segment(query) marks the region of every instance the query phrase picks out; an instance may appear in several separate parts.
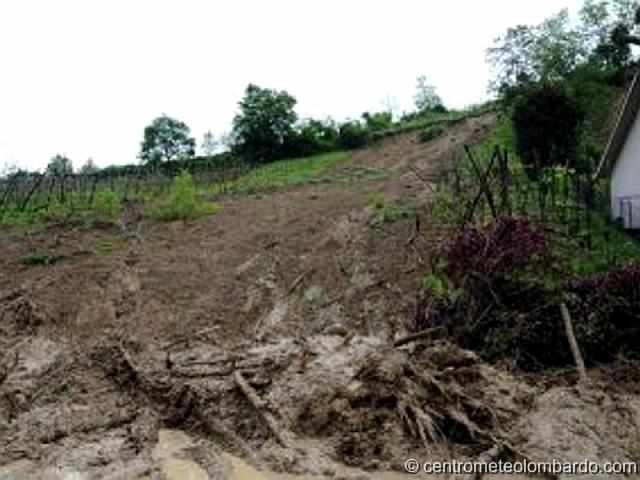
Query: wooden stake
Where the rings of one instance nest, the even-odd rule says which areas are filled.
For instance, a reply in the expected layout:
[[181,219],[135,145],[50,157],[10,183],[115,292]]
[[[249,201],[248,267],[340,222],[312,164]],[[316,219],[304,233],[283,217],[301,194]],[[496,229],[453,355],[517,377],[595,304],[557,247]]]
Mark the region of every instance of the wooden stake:
[[587,376],[583,358],[579,348],[579,346],[575,337],[571,318],[566,304],[563,301],[560,305],[561,314],[563,319],[564,327],[565,331],[578,373],[580,382],[587,382],[588,378]]

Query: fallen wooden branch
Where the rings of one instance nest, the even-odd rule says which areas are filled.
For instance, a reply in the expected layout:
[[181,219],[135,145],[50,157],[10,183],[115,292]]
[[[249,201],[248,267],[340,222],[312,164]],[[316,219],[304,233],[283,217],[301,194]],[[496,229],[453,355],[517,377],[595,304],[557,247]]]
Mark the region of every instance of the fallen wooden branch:
[[587,376],[583,358],[578,345],[574,332],[571,318],[566,304],[563,301],[560,305],[561,314],[563,319],[564,327],[565,331],[578,373],[581,382],[587,382],[588,378]]
[[292,283],[287,292],[289,294],[293,293],[295,290],[306,277],[314,273],[316,269],[311,269],[306,271],[299,275]]
[[410,164],[409,163],[409,168],[412,172],[425,187],[433,193],[435,193],[435,189],[431,183],[425,179],[414,165]]
[[418,236],[420,232],[420,219],[419,215],[416,215],[415,220],[414,229],[412,234],[406,244],[407,246],[412,245]]
[[429,328],[400,338],[394,341],[394,347],[399,347],[415,341],[430,337],[435,333],[443,329],[439,326],[437,327]]
[[287,434],[279,426],[277,421],[273,415],[266,410],[267,404],[264,400],[260,398],[256,391],[251,387],[243,376],[241,372],[235,370],[234,375],[234,380],[236,384],[249,401],[263,418],[278,441],[283,447],[289,447],[289,443]]

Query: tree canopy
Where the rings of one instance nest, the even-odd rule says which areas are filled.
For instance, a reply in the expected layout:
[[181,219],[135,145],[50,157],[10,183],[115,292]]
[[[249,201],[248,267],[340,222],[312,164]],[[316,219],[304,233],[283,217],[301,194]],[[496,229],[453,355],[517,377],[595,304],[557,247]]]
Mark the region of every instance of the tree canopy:
[[579,65],[590,62],[607,67],[618,67],[627,64],[632,56],[628,45],[629,33],[634,24],[637,5],[634,0],[585,0],[576,22],[571,19],[567,9],[563,9],[537,25],[518,25],[507,30],[505,34],[495,40],[493,46],[487,50],[487,59],[494,73],[490,88],[496,92],[515,86],[538,81],[557,81],[563,79]]
[[584,118],[584,114],[577,103],[568,94],[562,84],[554,84],[545,83],[528,87],[522,91],[514,104],[512,118],[514,128],[516,144],[516,151],[525,164],[533,168],[528,171],[535,175],[542,168],[555,165],[577,168],[585,167],[577,164],[578,154],[578,147],[580,143],[580,128]]
[[63,177],[72,173],[73,171],[73,166],[71,160],[67,157],[63,155],[57,154],[50,160],[47,166],[46,170],[46,174],[50,176]]
[[251,84],[246,87],[243,99],[239,103],[239,111],[233,119],[232,138],[233,150],[249,161],[261,163],[275,160],[281,158],[285,155],[285,144],[287,140],[293,133],[297,116],[294,110],[296,99],[285,91],[264,88]]
[[195,155],[195,147],[196,143],[194,138],[190,137],[190,129],[185,123],[165,115],[163,115],[153,120],[151,124],[145,128],[144,135],[139,156],[144,163],[149,164],[158,164],[164,161],[168,161],[181,159]]
[[435,87],[429,84],[428,84],[426,76],[419,76],[416,81],[416,92],[414,96],[414,103],[418,112],[421,112],[434,109],[435,108],[442,107],[442,100],[436,92]]

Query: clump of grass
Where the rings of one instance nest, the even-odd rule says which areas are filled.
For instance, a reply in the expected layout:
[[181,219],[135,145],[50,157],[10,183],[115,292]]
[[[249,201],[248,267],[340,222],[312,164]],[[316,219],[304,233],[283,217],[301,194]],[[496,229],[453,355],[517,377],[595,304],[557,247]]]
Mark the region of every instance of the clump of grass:
[[378,193],[370,197],[369,204],[375,207],[378,212],[378,224],[392,222],[407,218],[414,214],[418,207],[417,205],[397,203],[390,203],[383,193]]
[[194,177],[186,170],[184,170],[173,180],[167,200],[151,210],[150,215],[154,219],[166,221],[181,220],[191,219],[204,215],[217,213],[221,207],[217,204],[209,202],[203,202],[198,197],[198,191]]
[[119,237],[115,236],[111,237],[102,238],[96,242],[94,249],[95,252],[99,254],[109,254],[115,251],[122,250],[125,245],[124,241]]
[[26,253],[22,258],[22,263],[29,266],[42,265],[49,265],[54,263],[61,259],[62,257],[56,253],[51,251],[32,251]]
[[369,204],[373,205],[377,210],[381,210],[386,207],[388,202],[387,201],[386,197],[382,193],[378,193],[374,195],[372,195],[369,199]]

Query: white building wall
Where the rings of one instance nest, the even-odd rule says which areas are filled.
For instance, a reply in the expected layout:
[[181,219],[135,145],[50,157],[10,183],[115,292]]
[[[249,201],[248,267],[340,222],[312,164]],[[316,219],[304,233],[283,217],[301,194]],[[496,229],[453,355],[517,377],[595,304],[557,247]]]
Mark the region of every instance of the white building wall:
[[625,228],[631,228],[640,229],[640,114],[637,115],[628,135],[623,148],[611,174],[611,199],[612,215],[614,219],[621,218]]

